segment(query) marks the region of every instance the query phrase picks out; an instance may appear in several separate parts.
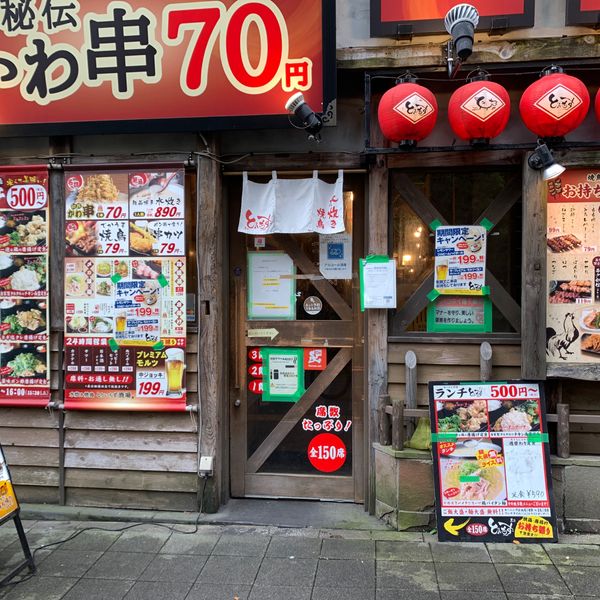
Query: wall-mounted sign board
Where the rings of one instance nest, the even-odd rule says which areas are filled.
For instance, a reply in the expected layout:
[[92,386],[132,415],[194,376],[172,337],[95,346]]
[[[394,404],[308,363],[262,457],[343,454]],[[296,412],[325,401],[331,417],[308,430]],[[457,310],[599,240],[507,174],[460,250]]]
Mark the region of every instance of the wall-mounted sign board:
[[492,331],[492,303],[489,297],[479,296],[455,296],[441,295],[427,305],[427,332],[434,332],[488,333]]
[[544,396],[539,383],[532,381],[508,381],[504,382],[429,382],[429,392],[438,538],[442,541],[541,543],[557,540],[557,528],[551,482],[549,445]]
[[297,402],[305,392],[304,381],[304,348],[268,348],[262,347],[261,352],[263,363],[263,394],[262,401],[267,402]]
[[7,3],[0,25],[3,112],[1,134],[61,135],[130,130],[147,131],[152,128],[165,130],[223,129],[244,126],[256,127],[287,125],[285,103],[294,92],[302,92],[312,109],[324,113],[335,96],[335,0],[255,0],[248,2],[225,0],[191,2],[148,0],[65,2],[29,2]]
[[280,252],[261,251],[259,252],[248,252],[248,292],[247,307],[249,320],[294,320],[296,316],[296,269],[293,261],[287,254]]
[[[371,37],[408,37],[414,34],[446,33],[443,22],[446,13],[459,3],[454,0],[371,0]],[[470,0],[469,4],[474,5],[480,15],[480,19],[477,32],[486,32],[496,29],[508,29],[532,27],[534,23],[534,0],[504,0],[500,3],[495,0]]]
[[600,168],[568,169],[559,177],[547,182],[547,227],[546,250],[547,259],[546,300],[546,362],[551,367],[570,366],[584,368],[600,368],[600,226]]

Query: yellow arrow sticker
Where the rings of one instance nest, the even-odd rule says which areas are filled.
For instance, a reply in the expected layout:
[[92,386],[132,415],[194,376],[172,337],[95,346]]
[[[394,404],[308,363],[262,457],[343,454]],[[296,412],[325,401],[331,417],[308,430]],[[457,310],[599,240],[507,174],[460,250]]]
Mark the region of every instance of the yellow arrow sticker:
[[452,535],[456,536],[460,535],[457,533],[466,526],[470,521],[468,518],[463,524],[458,525],[454,525],[454,518],[450,518],[444,522],[444,529]]

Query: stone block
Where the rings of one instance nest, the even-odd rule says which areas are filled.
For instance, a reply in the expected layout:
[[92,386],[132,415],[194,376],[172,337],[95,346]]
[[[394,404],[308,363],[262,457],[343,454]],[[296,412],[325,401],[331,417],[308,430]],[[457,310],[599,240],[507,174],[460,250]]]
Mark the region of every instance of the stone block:
[[426,511],[431,509],[434,505],[434,488],[432,460],[399,460],[399,510],[406,511]]
[[593,466],[570,465],[564,467],[564,511],[566,527],[594,533],[600,532],[600,514],[598,510],[598,499],[600,495],[600,468]]

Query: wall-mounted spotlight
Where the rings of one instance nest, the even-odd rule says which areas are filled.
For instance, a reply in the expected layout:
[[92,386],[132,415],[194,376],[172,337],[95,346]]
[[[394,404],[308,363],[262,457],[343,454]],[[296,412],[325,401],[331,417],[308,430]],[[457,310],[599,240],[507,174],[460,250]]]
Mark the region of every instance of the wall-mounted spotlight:
[[528,164],[530,168],[542,171],[542,177],[544,181],[553,179],[559,176],[565,171],[565,167],[564,167],[555,161],[552,152],[545,143],[538,142],[538,144],[534,152],[528,157]]
[[323,125],[322,119],[314,111],[305,101],[302,92],[297,92],[289,98],[285,105],[285,109],[300,121],[303,125],[296,125],[290,116],[290,123],[295,127],[307,131],[309,139],[317,142],[321,141],[320,131]]
[[452,37],[447,43],[447,55],[448,77],[453,78],[460,68],[461,64],[467,60],[472,53],[474,40],[474,33],[479,21],[479,14],[475,7],[469,4],[463,3],[455,6],[449,10],[444,19],[444,24],[447,31]]

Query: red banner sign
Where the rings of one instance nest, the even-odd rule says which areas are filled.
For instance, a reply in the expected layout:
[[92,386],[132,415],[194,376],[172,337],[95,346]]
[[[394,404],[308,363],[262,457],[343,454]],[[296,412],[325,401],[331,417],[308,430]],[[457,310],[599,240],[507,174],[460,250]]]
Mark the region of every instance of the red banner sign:
[[[291,94],[301,91],[315,110],[322,111],[333,96],[326,97],[323,81],[335,79],[324,74],[324,49],[323,32],[334,12],[333,0],[208,0],[161,2],[157,0],[93,0],[85,3],[75,2],[54,6],[49,3],[23,3],[18,10],[0,6],[0,87],[2,91],[2,125],[24,125],[62,123],[133,121],[165,119],[233,118],[285,114],[284,104]],[[325,49],[333,69],[333,47]],[[220,128],[229,124],[222,119],[217,123]]]
[[50,400],[48,290],[48,208],[48,175],[45,167],[35,166],[20,166],[0,168],[0,406],[46,406]]
[[[437,33],[445,32],[443,20],[447,12],[458,3],[454,0],[420,0],[416,2],[412,0],[371,0],[371,36],[396,36],[403,33],[410,34]],[[533,26],[534,20],[534,0],[506,0],[500,3],[495,0],[472,0],[468,2],[476,8],[480,16],[478,31],[484,31],[494,27],[510,28],[529,27]]]

